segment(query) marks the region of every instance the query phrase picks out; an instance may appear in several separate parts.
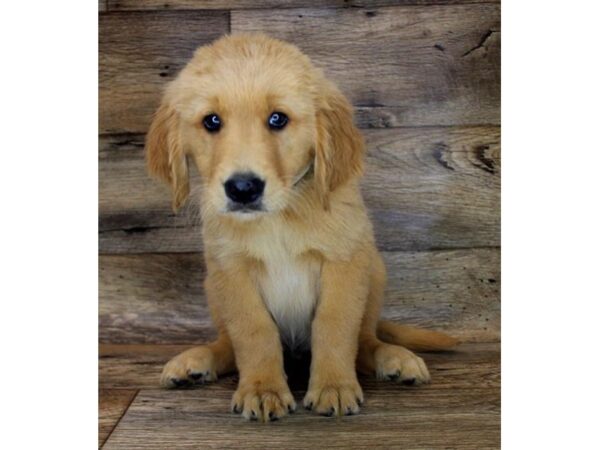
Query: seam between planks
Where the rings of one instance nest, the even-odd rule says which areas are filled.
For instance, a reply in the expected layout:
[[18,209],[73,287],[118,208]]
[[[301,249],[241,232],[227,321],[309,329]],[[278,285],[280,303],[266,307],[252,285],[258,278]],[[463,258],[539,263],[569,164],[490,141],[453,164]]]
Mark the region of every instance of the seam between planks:
[[[378,248],[379,252],[384,253],[400,253],[421,254],[431,252],[436,252],[436,253],[457,251],[464,250],[483,250],[487,249],[496,250],[501,250],[502,246],[492,246],[456,247],[448,247],[432,248],[420,250],[398,250],[383,248]],[[167,255],[171,254],[182,255],[196,255],[203,254],[203,251],[184,251],[180,252],[172,250],[162,252],[156,251],[122,252],[103,252],[99,249],[98,256],[119,256],[124,257],[128,256],[151,255]],[[125,229],[118,229],[114,230],[110,230],[111,232],[118,231],[125,231]],[[155,227],[162,229],[167,229],[171,227]],[[100,234],[105,230],[98,232]]]
[[136,389],[134,394],[121,415],[106,437],[102,443],[99,448],[102,449],[111,436],[129,409],[132,404],[137,397],[140,391],[140,389]]
[[[502,128],[500,123],[472,123],[466,124],[462,123],[460,124],[440,124],[412,125],[403,125],[384,127],[359,127],[360,131],[376,132],[380,130],[400,130],[423,129],[440,129],[481,128],[493,128],[500,129]],[[98,135],[98,139],[107,138],[120,136],[125,138],[130,137],[145,136],[146,132],[142,131],[122,131],[120,132],[100,132]],[[355,109],[358,106],[353,105]],[[377,107],[371,107],[374,109]],[[104,151],[99,151],[100,153]]]
[[502,0],[474,1],[459,1],[452,3],[439,3],[434,1],[421,3],[419,2],[400,4],[386,4],[370,6],[364,5],[343,5],[337,6],[333,5],[327,6],[303,6],[299,5],[281,6],[247,7],[249,8],[231,7],[219,8],[215,9],[209,8],[175,8],[171,7],[143,8],[110,8],[110,0],[105,0],[105,11],[124,13],[133,12],[178,12],[223,11],[232,12],[261,11],[271,10],[275,11],[301,9],[322,10],[346,10],[357,9],[355,10],[368,9],[410,7],[423,7],[442,6],[465,5],[483,5],[487,4],[494,5],[500,5]]
[[138,15],[148,14],[146,15],[177,14],[192,13],[200,15],[204,14],[211,15],[216,15],[219,13],[226,13],[229,19],[228,28],[228,34],[231,29],[231,15],[232,9],[223,8],[209,9],[177,9],[173,8],[153,9],[108,9],[108,5],[105,11],[99,11],[99,14],[105,16],[116,16],[127,15],[130,13],[134,13]]
[[[179,342],[175,343],[171,342],[149,343],[131,342],[126,343],[108,342],[98,342],[98,360],[110,360],[122,355],[112,355],[107,358],[107,354],[121,350],[126,349],[128,350],[126,354],[139,354],[140,350],[152,348],[177,349],[183,347],[202,345],[197,341],[192,341],[188,342]],[[423,354],[436,354],[443,353],[454,354],[461,350],[461,347],[475,348],[494,345],[498,352],[501,353],[502,338],[494,338],[489,340],[477,341],[462,341],[453,349],[445,351],[429,351],[417,352]],[[124,390],[134,390],[136,392],[127,408],[131,405],[141,390],[146,388],[136,389],[135,387],[119,386],[102,386],[100,383],[100,389],[113,391]],[[216,328],[210,326],[210,328],[216,332]]]

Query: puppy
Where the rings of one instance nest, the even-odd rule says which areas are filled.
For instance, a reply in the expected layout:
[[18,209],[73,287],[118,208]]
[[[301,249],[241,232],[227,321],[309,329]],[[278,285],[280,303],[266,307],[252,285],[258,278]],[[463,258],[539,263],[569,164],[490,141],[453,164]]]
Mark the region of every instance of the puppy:
[[352,106],[334,85],[295,46],[258,34],[230,35],[198,49],[190,62],[167,88],[147,134],[146,150],[149,172],[171,185],[175,211],[189,197],[188,159],[194,162],[203,179],[201,199],[202,234],[207,271],[205,286],[210,311],[218,333],[217,341],[185,351],[170,361],[163,370],[161,381],[167,388],[214,380],[221,374],[239,370],[239,386],[233,396],[232,409],[247,419],[276,420],[297,408],[288,386],[283,362],[284,345],[293,351],[311,350],[310,381],[303,406],[323,415],[356,414],[364,397],[357,379],[357,371],[418,386],[431,380],[425,362],[409,350],[433,350],[453,347],[458,341],[440,333],[410,328],[379,320],[386,277],[384,263],[375,246],[373,232],[359,188],[365,150],[363,138],[353,123]]

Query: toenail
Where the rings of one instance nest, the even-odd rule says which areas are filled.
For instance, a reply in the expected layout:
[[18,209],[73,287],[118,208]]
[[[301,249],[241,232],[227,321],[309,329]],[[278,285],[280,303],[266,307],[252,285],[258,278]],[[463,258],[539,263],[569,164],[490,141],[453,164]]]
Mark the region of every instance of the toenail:
[[410,378],[408,379],[402,380],[402,384],[405,385],[414,385],[416,381],[416,379],[414,378]]
[[324,412],[323,415],[329,417],[333,416],[334,412],[335,414],[335,410],[332,406],[329,410],[329,411]]
[[176,386],[178,387],[182,387],[188,385],[189,383],[189,381],[185,379],[171,378],[171,382]]

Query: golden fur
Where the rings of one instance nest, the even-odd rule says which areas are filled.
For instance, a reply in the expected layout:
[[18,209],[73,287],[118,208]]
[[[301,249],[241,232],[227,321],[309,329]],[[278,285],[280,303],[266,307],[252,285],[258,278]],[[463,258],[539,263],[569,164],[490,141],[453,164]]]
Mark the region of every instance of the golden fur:
[[[451,348],[457,341],[440,333],[410,328],[379,320],[385,281],[385,266],[374,242],[373,231],[357,184],[362,173],[365,148],[361,134],[354,125],[351,104],[295,46],[261,35],[229,35],[198,50],[190,62],[167,88],[147,135],[148,170],[172,186],[174,210],[183,204],[189,193],[187,158],[193,160],[203,179],[201,210],[207,273],[205,285],[210,311],[220,336],[215,342],[189,350],[173,358],[164,369],[161,382],[170,387],[198,381],[212,381],[220,374],[238,370],[241,377],[232,401],[232,409],[247,418],[267,420],[283,416],[297,407],[286,382],[283,364],[283,344],[296,348],[309,347],[312,353],[311,374],[304,405],[321,414],[356,414],[364,397],[355,370],[409,383],[426,383],[431,379],[423,360],[407,349],[428,350]],[[266,181],[263,202],[265,210],[248,213],[228,212],[223,183],[233,172],[252,171]],[[290,122],[282,131],[271,131],[265,121],[274,110],[288,114]],[[224,123],[219,133],[207,133],[201,120],[210,113],[218,113]]]

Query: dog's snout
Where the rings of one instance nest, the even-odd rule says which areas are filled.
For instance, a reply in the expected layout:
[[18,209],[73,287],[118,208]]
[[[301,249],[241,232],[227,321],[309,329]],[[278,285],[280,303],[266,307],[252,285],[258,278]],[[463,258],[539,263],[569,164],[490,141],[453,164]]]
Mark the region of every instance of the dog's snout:
[[241,174],[235,174],[228,179],[224,184],[225,193],[229,199],[236,203],[243,204],[249,204],[254,202],[262,196],[265,186],[265,182],[252,173],[245,173]]

